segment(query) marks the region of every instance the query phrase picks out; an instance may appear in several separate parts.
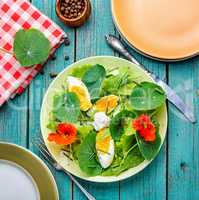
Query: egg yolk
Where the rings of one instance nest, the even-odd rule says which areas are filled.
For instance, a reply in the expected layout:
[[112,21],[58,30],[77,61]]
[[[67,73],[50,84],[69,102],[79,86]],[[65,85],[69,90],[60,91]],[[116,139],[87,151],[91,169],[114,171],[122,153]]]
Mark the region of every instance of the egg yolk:
[[106,154],[109,150],[111,138],[111,136],[107,136],[103,138],[104,132],[103,130],[99,131],[97,134],[97,138],[101,138],[98,140],[97,140],[96,144],[96,148],[99,152],[100,151],[101,154]]
[[111,95],[103,97],[96,102],[96,109],[99,111],[104,112],[108,112],[108,113],[112,111],[114,109],[115,109],[118,103],[118,97],[114,95]]
[[89,97],[86,91],[83,87],[79,86],[71,86],[70,88],[69,86],[69,91],[72,92],[74,92],[78,97],[80,101],[80,109],[84,111],[87,111],[90,107],[91,109],[92,105],[90,101]]

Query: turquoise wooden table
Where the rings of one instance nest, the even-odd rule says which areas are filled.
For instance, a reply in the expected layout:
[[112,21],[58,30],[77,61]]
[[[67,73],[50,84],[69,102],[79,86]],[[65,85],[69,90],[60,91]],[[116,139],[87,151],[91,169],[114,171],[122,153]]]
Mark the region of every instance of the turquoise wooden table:
[[[53,80],[48,73],[53,72],[58,73],[75,61],[85,57],[97,55],[116,55],[107,45],[104,39],[104,35],[108,33],[117,34],[112,21],[110,6],[110,0],[92,0],[92,6],[93,10],[91,19],[83,26],[77,29],[72,29],[68,28],[57,19],[55,12],[55,0],[32,0],[33,4],[62,27],[69,35],[71,43],[68,47],[64,46],[60,47],[56,54],[56,60],[49,62],[44,69],[44,73],[37,76],[29,87],[22,95],[16,98],[8,104],[0,108],[0,140],[18,144],[28,148],[36,153],[39,153],[33,148],[32,139],[40,135],[40,121],[39,123],[40,109],[43,96],[49,84]],[[109,184],[96,184],[80,181],[98,200],[180,200],[199,200],[199,123],[193,124],[186,121],[184,118],[172,105],[168,104],[169,118],[167,138],[161,151],[152,164],[139,174],[125,181]],[[167,64],[148,59],[132,51],[132,52],[141,63],[145,65],[162,78],[166,80],[189,105],[195,110],[197,119],[199,119],[199,57],[187,61]],[[52,169],[51,169],[56,179],[60,195],[60,200],[67,200],[71,199],[78,200],[86,199],[74,184],[69,180],[67,176]],[[65,55],[71,56],[68,61],[64,60]]]

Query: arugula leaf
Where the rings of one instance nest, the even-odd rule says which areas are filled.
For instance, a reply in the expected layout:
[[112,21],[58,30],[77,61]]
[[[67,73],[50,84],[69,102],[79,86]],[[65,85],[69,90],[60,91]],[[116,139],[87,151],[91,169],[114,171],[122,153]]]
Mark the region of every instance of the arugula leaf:
[[86,174],[90,176],[94,176],[98,175],[102,173],[102,169],[100,165],[97,161],[96,156],[96,150],[95,146],[96,140],[96,134],[92,132],[88,134],[80,145],[79,149],[78,158],[79,165],[82,171],[86,173]]
[[145,142],[138,133],[137,135],[136,133],[136,138],[139,148],[140,151],[143,156],[146,160],[150,160],[154,158],[157,154],[159,151],[161,144],[161,138],[158,132],[156,132],[156,140],[153,142]]
[[80,126],[77,128],[79,137],[80,139],[84,139],[92,130],[93,132],[93,126],[89,125],[84,125]]
[[73,123],[77,122],[80,112],[80,103],[78,98],[76,94],[72,92],[67,92],[69,93],[64,93],[57,95],[54,96],[53,107],[53,114],[56,119],[62,122],[68,122]]
[[89,92],[91,96],[91,99],[95,99],[99,97],[100,92],[102,83],[105,78],[106,74],[106,72],[105,68],[101,65],[98,64],[93,66],[85,72],[83,78],[82,76],[82,80],[87,87]]
[[[118,73],[116,74],[111,75],[107,78],[104,80],[103,85],[103,92],[105,93],[112,94],[116,94],[116,95],[120,94],[124,94],[128,90],[127,88],[129,87],[124,87],[128,84],[130,75],[128,67],[117,68]],[[132,92],[132,87],[131,90]],[[120,91],[121,89],[121,93]]]
[[135,148],[131,150],[123,161],[123,163],[117,156],[116,158],[110,167],[103,172],[102,175],[105,176],[117,176],[122,173],[122,172],[134,167],[135,167],[144,161],[144,159],[141,154],[138,147],[135,147]]
[[45,36],[43,33],[36,29],[32,29],[26,30],[21,29],[16,33],[14,41],[14,45],[13,47],[14,53],[17,59],[23,67],[24,66],[29,67],[33,65],[42,63],[47,60],[48,57],[50,53],[51,46],[49,41]]
[[72,72],[71,75],[72,76],[76,77],[81,79],[84,75],[86,71],[90,69],[92,66],[93,65],[80,65],[82,66],[75,67]]
[[132,91],[132,90],[135,86],[135,83],[128,83],[119,88],[118,93],[118,94],[127,96],[131,95]]
[[129,135],[123,134],[120,141],[122,146],[123,154],[124,154],[133,146],[137,143],[136,138],[135,140],[135,135]]
[[129,123],[128,125],[129,121],[128,118],[133,119],[136,117],[136,114],[133,112],[126,110],[122,110],[124,111],[119,112],[116,116],[111,119],[110,126],[110,130],[112,138],[116,141],[119,141],[121,137],[125,131],[125,126],[127,125],[128,127]]
[[50,129],[50,130],[55,132],[57,128],[58,123],[56,121],[52,120],[51,119],[47,125],[47,128]]
[[161,87],[156,84],[149,82],[144,82],[140,83],[136,86],[134,88],[131,94],[130,100],[131,102],[131,104],[134,110],[142,110],[146,111],[155,109],[159,107],[165,102],[166,98],[166,97],[165,93]]

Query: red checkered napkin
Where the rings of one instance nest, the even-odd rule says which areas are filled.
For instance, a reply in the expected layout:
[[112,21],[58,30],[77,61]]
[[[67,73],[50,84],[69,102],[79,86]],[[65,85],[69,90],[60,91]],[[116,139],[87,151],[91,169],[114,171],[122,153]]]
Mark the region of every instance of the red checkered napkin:
[[[21,28],[28,29],[31,27],[38,29],[44,33],[51,43],[52,47],[51,53],[53,53],[59,45],[63,42],[66,35],[61,28],[54,23],[26,0],[0,0],[0,46],[9,51],[12,51],[12,46],[15,33]],[[41,68],[41,65],[37,65],[33,67],[29,68],[25,68],[20,66],[20,65],[12,55],[0,52],[0,106],[11,97],[17,94],[21,94],[25,88],[31,81]]]

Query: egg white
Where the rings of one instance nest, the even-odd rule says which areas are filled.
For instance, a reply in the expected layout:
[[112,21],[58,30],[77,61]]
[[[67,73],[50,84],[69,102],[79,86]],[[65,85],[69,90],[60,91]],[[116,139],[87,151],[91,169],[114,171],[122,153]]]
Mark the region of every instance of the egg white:
[[107,152],[105,153],[99,150],[97,150],[97,153],[98,159],[100,163],[100,164],[104,169],[109,167],[113,161],[114,157],[115,148],[114,146],[114,142],[112,138],[109,143],[109,148]]

